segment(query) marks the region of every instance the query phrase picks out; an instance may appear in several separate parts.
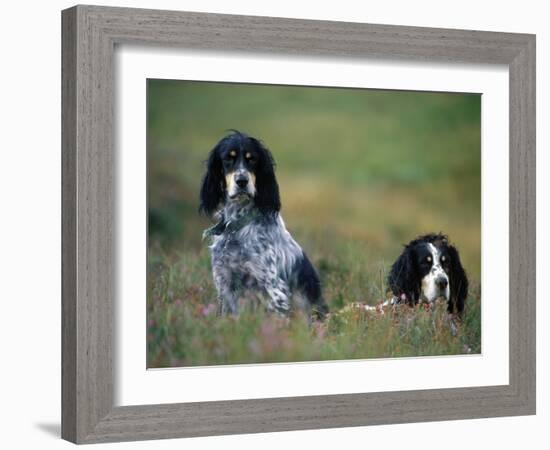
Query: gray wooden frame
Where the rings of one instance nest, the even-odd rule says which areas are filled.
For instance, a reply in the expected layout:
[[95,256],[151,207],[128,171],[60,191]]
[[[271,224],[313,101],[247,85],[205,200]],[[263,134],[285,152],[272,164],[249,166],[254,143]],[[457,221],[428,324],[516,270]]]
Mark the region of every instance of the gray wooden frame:
[[[534,414],[535,408],[535,41],[534,35],[333,22],[87,6],[78,6],[62,11],[62,308],[62,438],[78,443],[85,443],[261,432]],[[510,342],[510,384],[498,386],[248,400],[113,407],[113,389],[114,233],[113,53],[115,45],[125,43],[217,50],[340,57],[401,59],[427,61],[503,64],[509,67],[510,95],[510,242]]]

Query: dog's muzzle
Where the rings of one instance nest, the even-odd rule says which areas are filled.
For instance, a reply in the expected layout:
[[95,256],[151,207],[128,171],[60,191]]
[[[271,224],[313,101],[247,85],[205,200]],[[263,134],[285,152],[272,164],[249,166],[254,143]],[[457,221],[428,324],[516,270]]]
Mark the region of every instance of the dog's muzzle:
[[448,285],[448,280],[446,277],[440,276],[436,278],[435,283],[440,292],[445,292],[446,289]]
[[235,182],[239,190],[246,190],[247,186],[249,182],[249,178],[246,174],[242,173],[240,173],[235,176]]
[[245,170],[238,170],[226,178],[228,186],[228,193],[230,198],[233,199],[241,197],[253,197],[255,193],[254,180],[254,176],[249,172]]

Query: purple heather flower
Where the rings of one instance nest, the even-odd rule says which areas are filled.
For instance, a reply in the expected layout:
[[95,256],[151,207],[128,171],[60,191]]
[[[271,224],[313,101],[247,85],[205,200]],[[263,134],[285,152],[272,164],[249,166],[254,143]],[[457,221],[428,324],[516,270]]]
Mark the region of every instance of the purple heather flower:
[[210,303],[202,308],[201,312],[202,316],[206,317],[215,312],[216,310],[216,305],[212,303]]

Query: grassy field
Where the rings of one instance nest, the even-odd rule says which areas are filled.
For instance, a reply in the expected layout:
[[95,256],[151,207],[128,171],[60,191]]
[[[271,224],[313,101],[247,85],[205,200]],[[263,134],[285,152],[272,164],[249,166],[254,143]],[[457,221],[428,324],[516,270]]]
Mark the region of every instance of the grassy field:
[[[148,176],[149,230],[147,317],[148,319],[148,367],[455,354],[481,351],[480,247],[480,96],[470,95],[261,86],[152,80],[148,84]],[[207,154],[228,128],[236,128],[262,139],[275,156],[286,226],[309,255],[321,275],[325,297],[334,313],[325,323],[308,327],[303,319],[284,320],[258,312],[222,318],[215,315],[216,295],[212,280],[207,244],[201,241],[201,231],[211,224],[198,214],[198,192]],[[382,315],[344,308],[351,303],[376,304],[386,297],[385,275],[404,244],[417,235],[432,231],[444,231],[458,248],[472,286],[463,321],[456,336],[452,336],[441,307],[434,310],[402,308]]]

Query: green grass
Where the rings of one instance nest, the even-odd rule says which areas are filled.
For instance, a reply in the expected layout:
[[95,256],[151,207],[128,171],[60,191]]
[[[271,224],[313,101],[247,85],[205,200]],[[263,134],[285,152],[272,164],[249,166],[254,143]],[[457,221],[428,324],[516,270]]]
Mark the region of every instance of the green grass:
[[[148,84],[148,189],[149,212],[148,285],[148,367],[454,354],[480,351],[480,225],[481,180],[480,175],[480,96],[472,95],[240,85],[152,80]],[[389,267],[401,250],[401,245],[421,233],[444,231],[458,247],[472,287],[458,335],[453,337],[440,309],[433,311],[402,309],[381,317],[352,310],[333,315],[323,326],[308,327],[302,319],[287,321],[267,316],[261,311],[246,311],[237,318],[215,316],[216,295],[212,280],[207,244],[201,241],[201,231],[211,224],[197,213],[200,182],[207,153],[228,128],[236,128],[263,139],[276,159],[285,223],[320,272],[324,292],[332,311],[340,311],[351,303],[377,304],[386,296],[385,278]]]
[[173,367],[178,366],[272,362],[438,355],[448,355],[480,352],[480,299],[478,286],[473,287],[458,334],[453,337],[443,304],[429,311],[423,307],[411,308],[404,306],[378,314],[355,308],[342,308],[350,299],[374,305],[381,300],[382,281],[378,286],[375,271],[363,271],[351,252],[346,261],[330,264],[325,260],[316,260],[325,281],[325,293],[330,300],[333,312],[325,322],[308,326],[306,319],[298,315],[289,320],[257,310],[246,310],[238,317],[218,317],[216,313],[216,294],[210,278],[209,258],[206,252],[195,254],[187,252],[169,257],[158,250],[149,262],[148,343],[148,367]]

